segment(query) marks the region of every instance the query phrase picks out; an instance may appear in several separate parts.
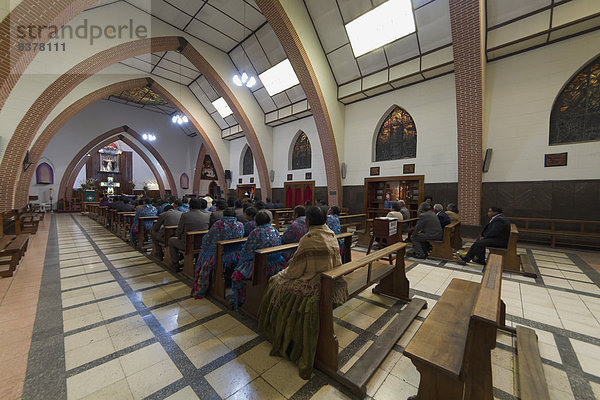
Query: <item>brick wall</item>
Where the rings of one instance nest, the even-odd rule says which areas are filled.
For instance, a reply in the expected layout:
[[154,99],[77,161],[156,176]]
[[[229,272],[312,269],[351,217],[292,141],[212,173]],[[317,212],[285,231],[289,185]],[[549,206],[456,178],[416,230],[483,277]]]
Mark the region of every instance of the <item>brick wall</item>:
[[458,206],[461,211],[461,219],[465,225],[479,225],[480,219],[482,176],[482,134],[483,112],[483,58],[481,46],[480,0],[449,0],[450,12],[456,87],[458,157]]

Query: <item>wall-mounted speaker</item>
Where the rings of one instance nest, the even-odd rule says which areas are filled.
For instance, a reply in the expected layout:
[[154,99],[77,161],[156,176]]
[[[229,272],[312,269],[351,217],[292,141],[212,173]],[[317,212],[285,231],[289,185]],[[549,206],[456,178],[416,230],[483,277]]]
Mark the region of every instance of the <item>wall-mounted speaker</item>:
[[271,182],[273,182],[275,177],[275,172],[274,170],[270,170],[269,173],[269,177]]
[[225,179],[232,179],[232,175],[231,170],[225,170]]
[[492,156],[492,150],[491,148],[487,148],[485,152],[482,169],[483,172],[488,172],[489,170],[490,165]]
[[342,163],[341,166],[341,178],[344,179],[346,178],[347,169],[347,165],[344,163]]

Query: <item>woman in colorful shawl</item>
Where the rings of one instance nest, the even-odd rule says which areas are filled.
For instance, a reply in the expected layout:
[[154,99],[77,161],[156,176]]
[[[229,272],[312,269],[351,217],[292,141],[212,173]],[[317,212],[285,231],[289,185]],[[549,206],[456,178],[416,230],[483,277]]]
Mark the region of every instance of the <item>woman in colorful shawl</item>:
[[[335,235],[341,234],[341,224],[339,218],[339,214],[342,212],[338,206],[332,206],[328,212],[326,225],[333,231]],[[340,254],[343,255],[345,247],[344,242],[340,239],[338,239],[338,242],[340,250]]]
[[[242,238],[244,231],[243,224],[236,220],[234,208],[228,208],[223,211],[224,216],[213,224],[208,233],[204,235],[202,242],[202,246],[195,269],[195,278],[192,290],[192,296],[197,299],[200,299],[207,293],[215,264],[216,248],[218,241],[233,239]],[[239,259],[240,246],[228,246],[226,251],[223,255],[224,276],[228,277],[231,275],[233,268],[237,263]],[[218,280],[224,277],[217,277]]]
[[[151,198],[145,198],[142,205],[137,208],[135,216],[133,220],[130,233],[130,237],[131,243],[135,243],[135,241],[138,231],[138,223],[140,217],[155,216],[158,214],[157,209],[151,203]],[[153,221],[144,221],[144,227],[145,231],[150,231],[153,225]]]
[[[319,333],[319,305],[321,272],[330,270],[342,264],[338,244],[332,231],[325,225],[326,213],[320,207],[307,207],[306,218],[309,232],[301,238],[298,248],[285,269],[271,278],[262,298],[258,314],[259,328],[272,344],[271,355],[278,355],[290,360],[298,365],[300,378],[309,379],[312,372]],[[343,304],[347,298],[347,286],[344,279],[337,281],[332,296],[334,305]]]
[[[254,254],[255,250],[281,245],[281,238],[279,233],[271,224],[271,219],[266,211],[262,210],[257,213],[255,219],[257,226],[250,234],[240,253],[240,259],[232,275],[232,287],[234,294],[234,309],[238,309],[239,304],[245,302],[245,289],[243,280],[249,279],[252,275],[254,266]],[[266,276],[270,276],[275,274],[286,267],[285,259],[278,253],[267,256]]]
[[[307,233],[308,229],[306,223],[305,210],[304,206],[299,205],[294,208],[294,222],[288,226],[286,230],[281,237],[282,244],[297,243]],[[290,259],[294,255],[294,250],[290,250],[285,252],[281,252],[286,261]]]
[[244,223],[244,237],[248,237],[251,232],[256,228],[256,224],[255,219],[257,213],[257,209],[254,207],[248,207],[245,212],[248,222]]

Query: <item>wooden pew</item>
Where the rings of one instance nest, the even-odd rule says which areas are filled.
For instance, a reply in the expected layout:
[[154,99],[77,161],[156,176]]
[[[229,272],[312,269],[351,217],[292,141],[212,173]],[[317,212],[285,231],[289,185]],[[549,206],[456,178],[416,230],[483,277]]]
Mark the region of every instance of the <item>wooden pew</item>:
[[107,218],[106,218],[108,207],[106,206],[99,206],[98,209],[99,207],[98,221],[101,225],[106,226],[106,224]]
[[541,357],[539,351],[537,335],[533,329],[521,326],[517,326],[516,330],[518,362],[519,378],[520,396],[521,400],[525,400],[550,399],[547,382],[543,370]]
[[278,231],[282,230],[285,226],[290,224],[293,220],[293,209],[277,209],[275,210],[271,210],[273,215],[273,225]]
[[343,215],[339,216],[341,227],[341,233],[346,233],[349,227],[355,227],[355,231],[364,230],[366,225],[366,221],[365,220],[366,214],[355,214],[351,215]]
[[[240,312],[253,319],[258,320],[258,311],[262,297],[267,286],[270,276],[266,275],[267,258],[270,255],[292,250],[295,251],[300,243],[292,243],[283,245],[260,249],[255,251],[254,262],[253,275],[246,285],[246,301],[239,309]],[[343,233],[339,235],[336,235],[336,239],[344,241],[344,253],[342,257],[342,262],[347,263],[351,261],[351,249],[353,233]]]
[[[503,256],[503,267],[506,272],[515,273],[530,277],[536,278],[537,275],[532,265],[529,261],[528,255],[517,255],[517,244],[519,233],[518,229],[515,224],[511,224],[511,227],[507,249],[488,247],[490,254],[497,254]],[[520,268],[522,264],[524,268]]]
[[215,258],[215,263],[213,275],[210,284],[208,294],[213,298],[222,304],[227,307],[232,307],[226,297],[226,284],[224,274],[223,255],[227,247],[245,244],[247,237],[242,238],[219,241],[217,243]]
[[[350,389],[354,393],[362,398],[366,392],[366,385],[390,351],[421,310],[427,307],[427,303],[421,299],[411,299],[409,293],[409,283],[405,271],[404,256],[406,244],[399,242],[386,247],[358,260],[347,263],[321,274],[321,285],[319,309],[320,328],[315,360],[316,367]],[[400,312],[398,316],[383,332],[368,349],[344,375],[338,371],[338,342],[334,332],[334,324],[332,294],[336,285],[336,281],[345,279],[348,285],[348,298],[354,297],[374,283],[379,282],[373,292],[396,298],[410,303]],[[396,253],[395,264],[384,263],[378,260],[390,257]]]
[[189,279],[193,280],[194,276],[195,258],[201,252],[202,239],[205,234],[208,233],[208,229],[203,231],[195,231],[187,232],[185,240],[186,242],[186,246],[184,254],[184,266],[182,271],[183,275]]
[[36,234],[38,229],[40,218],[39,216],[33,213],[21,213],[15,221],[15,232],[17,235],[22,234]]
[[417,399],[422,400],[436,399],[459,400],[493,400],[491,351],[496,345],[496,337],[497,329],[504,325],[505,307],[500,297],[502,277],[502,257],[493,254],[488,261],[480,284],[460,279],[454,278],[405,349],[404,354],[411,359],[421,375]]
[[29,238],[29,234],[20,234],[15,236],[11,235],[3,236],[0,240],[0,265],[8,265],[8,270],[0,270],[0,277],[11,277],[22,257],[27,249]]
[[458,228],[458,235],[460,235],[460,222],[455,222],[445,226],[443,232],[443,239],[440,241],[429,241],[430,245],[432,246],[432,250],[428,257],[428,258],[435,259],[452,261],[456,261],[454,257],[453,248],[453,244],[457,240],[453,238]]
[[582,246],[598,247],[598,244],[594,245],[593,241],[600,242],[600,221],[560,219],[537,218],[515,217],[510,217],[509,220],[519,223],[518,227],[520,232],[535,238],[539,236],[550,236],[550,245],[554,248],[556,244],[556,238],[579,238],[588,239],[591,241],[584,243],[578,242],[577,245]]
[[172,226],[164,226],[164,241],[159,244],[163,249],[163,263],[169,267],[173,264],[170,256],[170,252],[168,248],[168,242],[171,237],[175,236],[178,225]]
[[135,238],[136,246],[140,251],[144,252],[150,248],[149,244],[150,244],[152,239],[150,233],[152,229],[145,229],[145,223],[150,221],[155,222],[158,218],[158,216],[148,216],[144,217],[138,217],[138,226],[137,237]]
[[128,242],[130,241],[130,237],[131,227],[133,223],[133,221],[135,217],[135,212],[124,212],[121,217],[122,219],[121,233],[121,237],[124,241]]

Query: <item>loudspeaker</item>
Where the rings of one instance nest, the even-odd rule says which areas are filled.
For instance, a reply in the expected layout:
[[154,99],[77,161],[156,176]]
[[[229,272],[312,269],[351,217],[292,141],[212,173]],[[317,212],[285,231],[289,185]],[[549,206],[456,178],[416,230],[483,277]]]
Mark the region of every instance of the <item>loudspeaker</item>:
[[225,179],[232,179],[232,175],[231,170],[225,170]]
[[341,166],[341,178],[344,179],[346,178],[347,169],[347,165],[344,163],[342,163]]
[[484,172],[488,172],[489,170],[490,165],[492,156],[492,150],[491,148],[487,148],[485,153],[483,163],[482,171]]
[[269,173],[269,177],[271,182],[275,181],[274,180],[275,175],[275,171],[274,170],[270,170]]

